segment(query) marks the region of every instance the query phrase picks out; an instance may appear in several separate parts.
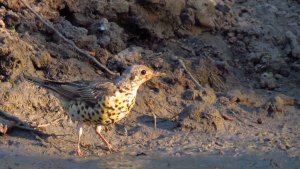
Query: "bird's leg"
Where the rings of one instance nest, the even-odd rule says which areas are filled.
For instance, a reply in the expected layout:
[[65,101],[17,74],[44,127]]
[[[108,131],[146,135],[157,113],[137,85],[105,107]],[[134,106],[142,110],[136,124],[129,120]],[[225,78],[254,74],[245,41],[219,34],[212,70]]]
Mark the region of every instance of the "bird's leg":
[[100,139],[105,143],[108,148],[108,149],[110,152],[115,151],[112,146],[110,143],[109,145],[109,143],[104,137],[101,133],[102,126],[101,125],[97,125],[99,126],[96,126],[96,132]]
[[81,122],[78,122],[76,129],[77,129],[78,136],[77,143],[77,147],[76,152],[78,156],[82,156],[84,154],[81,152],[80,145],[80,141],[82,133],[83,133],[82,124]]

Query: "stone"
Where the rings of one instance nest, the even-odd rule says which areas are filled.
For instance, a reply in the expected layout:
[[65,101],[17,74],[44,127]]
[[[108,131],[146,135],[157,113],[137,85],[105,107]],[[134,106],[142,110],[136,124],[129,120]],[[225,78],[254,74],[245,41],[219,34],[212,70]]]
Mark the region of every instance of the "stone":
[[9,10],[4,17],[4,20],[6,27],[10,29],[15,28],[15,26],[19,25],[21,20],[19,16],[19,15],[14,12],[10,10]]
[[260,87],[263,88],[272,90],[278,87],[277,82],[276,84],[276,79],[274,78],[272,73],[266,72],[262,74],[260,78]]
[[117,12],[118,13],[128,13],[129,11],[129,2],[122,0],[114,0],[113,3],[109,3],[111,8]]
[[193,26],[195,25],[195,17],[193,9],[189,8],[185,8],[187,9],[184,9],[180,15],[182,26],[183,24],[186,28],[190,29]]
[[194,90],[189,89],[187,90],[182,94],[182,98],[186,100],[195,100],[196,96],[197,96],[197,92]]
[[202,101],[198,102],[196,102],[183,109],[181,113],[179,115],[179,125],[182,130],[190,129],[198,131],[207,132],[207,133],[212,132],[218,131],[219,132],[224,132],[225,130],[224,120],[221,115],[219,111],[215,107],[209,106]]
[[214,17],[216,13],[215,8],[215,7],[217,4],[215,0],[188,0],[186,5],[194,9],[195,16],[196,22],[197,24],[197,22],[201,25],[206,27],[213,28],[216,26],[214,22]]
[[293,57],[298,58],[300,58],[300,44],[298,43],[297,36],[290,31],[287,31],[286,34],[287,39],[290,41],[291,48]]

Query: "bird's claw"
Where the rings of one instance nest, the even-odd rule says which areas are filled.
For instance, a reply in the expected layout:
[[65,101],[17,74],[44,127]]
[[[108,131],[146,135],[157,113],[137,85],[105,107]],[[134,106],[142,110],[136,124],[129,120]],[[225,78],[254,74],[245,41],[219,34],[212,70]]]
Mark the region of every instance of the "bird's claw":
[[82,157],[83,155],[83,154],[80,149],[79,150],[78,148],[76,152],[77,156]]
[[112,147],[112,145],[108,144],[110,145],[107,145],[108,150],[110,153],[117,152],[119,152],[117,150]]

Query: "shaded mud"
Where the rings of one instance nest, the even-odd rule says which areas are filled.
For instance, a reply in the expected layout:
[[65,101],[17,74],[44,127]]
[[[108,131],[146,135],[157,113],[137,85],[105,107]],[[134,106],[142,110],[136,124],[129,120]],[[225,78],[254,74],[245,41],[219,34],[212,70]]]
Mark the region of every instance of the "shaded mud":
[[[187,157],[168,157],[161,155],[146,157],[148,156],[116,155],[112,155],[108,157],[96,158],[83,159],[67,158],[65,159],[54,157],[36,155],[25,155],[21,153],[15,154],[10,152],[8,156],[7,153],[0,154],[1,158],[0,162],[1,162],[3,168],[20,168],[24,169],[37,168],[43,168],[47,169],[54,168],[65,168],[69,169],[78,168],[85,168],[89,169],[98,168],[143,168],[147,169],[156,168],[172,168],[176,169],[187,168],[191,169],[202,168],[222,168],[226,169],[237,168],[258,168],[262,169],[267,168],[297,168],[300,164],[299,159],[289,157],[281,152],[260,153],[254,152],[232,156],[203,153],[195,156]],[[6,162],[11,160],[13,158],[15,162]]]
[[[84,167],[88,168],[101,167],[111,168],[120,166],[126,168],[135,167],[162,168],[166,167],[181,168],[192,168],[196,166],[222,168],[295,168],[299,166],[300,144],[299,115],[300,103],[300,4],[296,1],[287,1],[273,0],[268,2],[260,0],[247,1],[241,0],[232,1],[228,0],[181,0],[175,3],[170,0],[160,1],[153,0],[141,1],[75,1],[71,0],[45,1],[27,1],[31,6],[46,19],[52,22],[55,28],[79,47],[86,51],[111,70],[120,73],[130,64],[145,64],[156,70],[167,73],[167,77],[152,80],[140,88],[136,103],[131,113],[118,124],[108,127],[104,134],[120,152],[107,155],[105,147],[96,137],[93,126],[85,126],[82,147],[86,156],[82,159],[74,159],[75,137],[74,123],[69,122],[56,98],[45,90],[27,82],[18,76],[24,72],[42,78],[64,81],[106,79],[111,78],[88,59],[80,55],[40,21],[20,2],[12,0],[0,1],[0,133],[0,160],[6,168],[19,168],[25,163],[30,168],[69,168]],[[187,68],[204,89],[199,90],[180,64],[179,59],[183,60]],[[157,117],[157,129],[154,130],[153,112]],[[35,128],[41,132],[31,131],[27,127]],[[232,166],[223,165],[229,161]],[[114,163],[122,158],[121,163]],[[13,159],[17,162],[8,162]]]

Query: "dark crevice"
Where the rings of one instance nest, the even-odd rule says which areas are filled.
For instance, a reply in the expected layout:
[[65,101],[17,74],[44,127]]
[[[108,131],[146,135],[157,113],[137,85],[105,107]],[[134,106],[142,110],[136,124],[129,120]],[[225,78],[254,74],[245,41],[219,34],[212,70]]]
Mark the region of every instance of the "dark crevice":
[[11,10],[16,11],[10,8],[9,7],[7,4],[3,3],[0,2],[0,8],[3,7],[6,9],[7,9]]
[[150,43],[156,40],[157,40],[154,33],[150,30],[142,25],[141,25],[138,17],[136,16],[131,16],[130,14],[124,15],[126,14],[121,14],[123,15],[118,15],[117,24],[121,26],[129,35],[133,35],[128,39],[128,43],[133,43],[133,44],[137,43],[141,43],[141,42],[145,43],[150,42]]
[[63,17],[74,25],[74,16],[73,12],[71,12],[69,7],[67,6],[69,5],[65,5],[65,7],[60,10],[59,11],[60,16],[62,16]]

